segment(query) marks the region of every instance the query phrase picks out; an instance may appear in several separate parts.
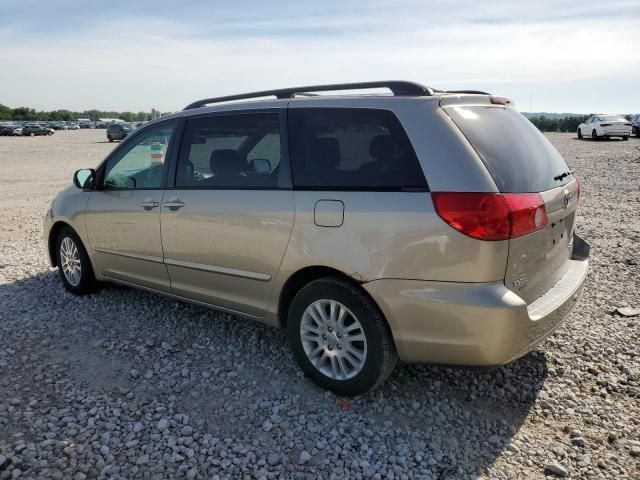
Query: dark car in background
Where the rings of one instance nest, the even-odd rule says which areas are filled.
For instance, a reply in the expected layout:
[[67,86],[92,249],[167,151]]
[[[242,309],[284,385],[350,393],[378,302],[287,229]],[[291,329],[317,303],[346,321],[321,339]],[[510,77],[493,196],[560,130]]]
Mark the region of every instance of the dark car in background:
[[22,129],[22,135],[25,136],[48,135],[52,135],[54,132],[54,130],[50,128],[37,124],[25,124]]
[[22,130],[20,126],[19,125],[11,124],[6,124],[4,125],[0,125],[0,136],[18,136],[22,135]]
[[640,137],[640,114],[635,115],[631,116],[630,120],[632,124],[632,135],[634,135]]
[[122,140],[135,129],[132,125],[125,123],[112,123],[107,125],[106,134],[107,138],[111,143],[115,140]]

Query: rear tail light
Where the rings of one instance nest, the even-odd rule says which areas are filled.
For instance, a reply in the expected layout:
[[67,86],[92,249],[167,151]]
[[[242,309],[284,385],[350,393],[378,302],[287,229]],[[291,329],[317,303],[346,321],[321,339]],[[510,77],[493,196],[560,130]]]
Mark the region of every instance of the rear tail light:
[[601,123],[600,126],[603,127],[607,127],[612,125],[609,123]]
[[529,234],[542,229],[547,225],[548,219],[542,197],[536,193],[508,194],[482,193],[438,192],[431,194],[435,209],[439,216],[453,228],[470,237],[482,240],[504,240]]

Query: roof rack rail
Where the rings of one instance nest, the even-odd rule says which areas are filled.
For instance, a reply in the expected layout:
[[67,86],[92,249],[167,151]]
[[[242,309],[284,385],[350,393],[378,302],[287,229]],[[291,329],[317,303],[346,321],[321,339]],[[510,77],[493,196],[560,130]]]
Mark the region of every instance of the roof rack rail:
[[273,96],[279,99],[293,98],[297,94],[308,94],[312,92],[367,89],[382,88],[388,88],[396,96],[429,96],[433,95],[433,90],[417,83],[405,81],[375,81],[369,82],[307,86],[255,92],[250,93],[233,95],[203,99],[192,103],[186,106],[183,110],[188,110],[198,108],[210,104],[245,99]]
[[487,95],[491,95],[490,93],[482,91],[476,90],[450,90],[446,91],[442,91],[442,93],[459,94],[470,94]]

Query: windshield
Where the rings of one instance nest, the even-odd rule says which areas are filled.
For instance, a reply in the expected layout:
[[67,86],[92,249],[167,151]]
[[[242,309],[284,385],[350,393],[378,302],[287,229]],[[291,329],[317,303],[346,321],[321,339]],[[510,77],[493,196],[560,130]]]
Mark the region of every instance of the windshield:
[[121,126],[124,131],[129,131],[133,130],[133,126],[129,124],[122,124]]
[[569,168],[562,157],[546,138],[528,119],[512,108],[489,106],[452,106],[444,109],[476,150],[501,192],[517,193],[546,191],[573,181]]

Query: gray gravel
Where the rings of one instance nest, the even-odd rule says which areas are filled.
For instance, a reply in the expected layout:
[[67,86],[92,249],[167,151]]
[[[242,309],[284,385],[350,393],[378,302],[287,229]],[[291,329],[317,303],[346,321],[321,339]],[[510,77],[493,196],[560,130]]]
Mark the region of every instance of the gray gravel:
[[532,354],[505,367],[489,371],[401,365],[381,389],[356,399],[344,401],[304,380],[287,349],[284,333],[265,326],[129,289],[109,287],[82,299],[66,294],[56,272],[47,265],[40,236],[42,215],[55,192],[70,180],[74,169],[94,165],[114,146],[104,142],[104,132],[83,130],[33,138],[0,137],[0,189],[4,201],[0,213],[0,479],[179,478],[484,478],[640,478],[640,316],[624,317],[616,308],[640,308],[640,181],[639,140],[583,143],[564,133],[548,136],[578,173],[584,185],[578,227],[592,245],[592,268],[581,304],[571,313],[569,322]]

